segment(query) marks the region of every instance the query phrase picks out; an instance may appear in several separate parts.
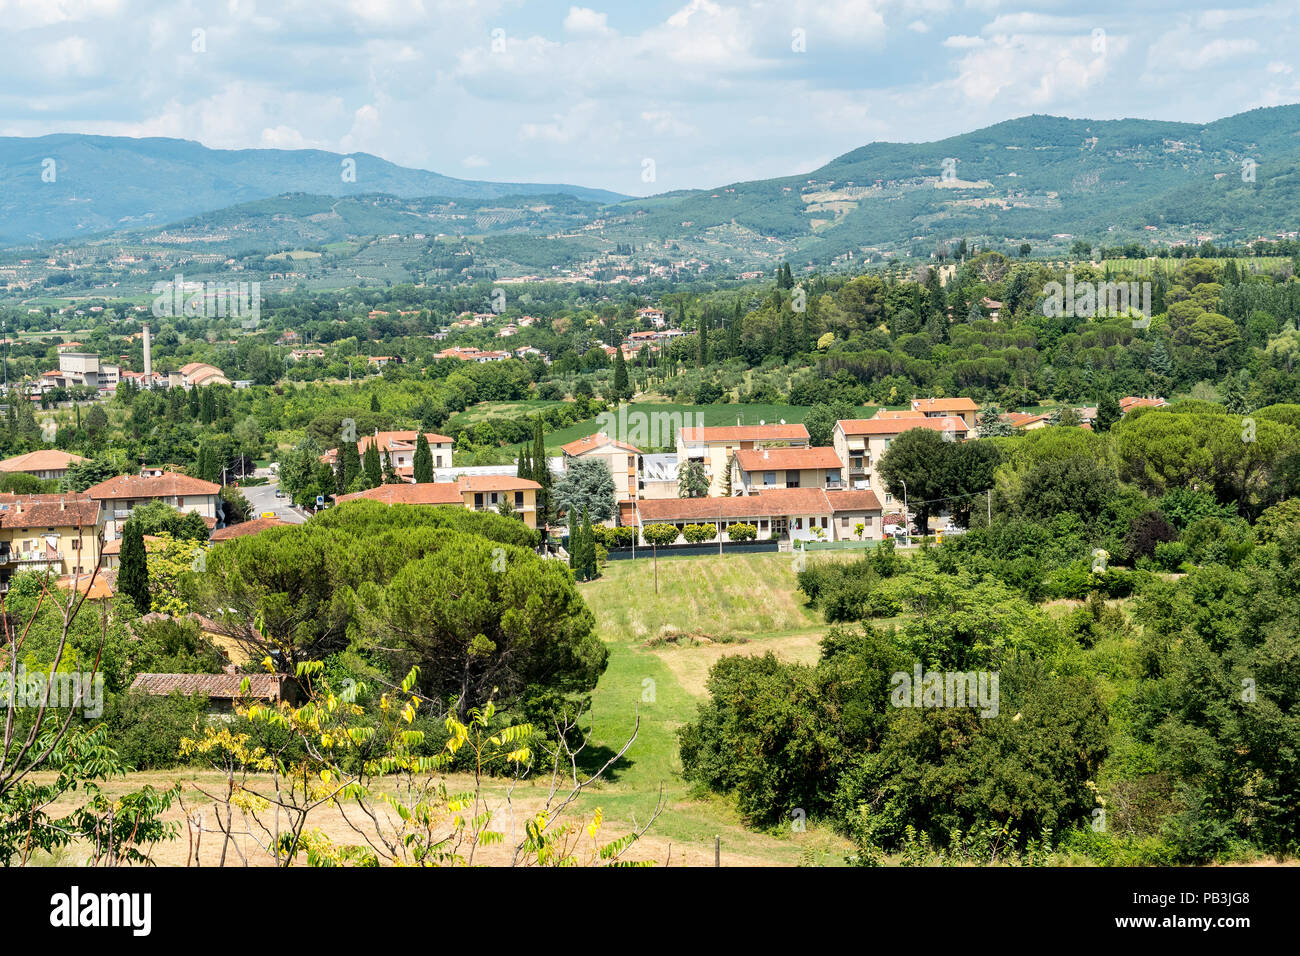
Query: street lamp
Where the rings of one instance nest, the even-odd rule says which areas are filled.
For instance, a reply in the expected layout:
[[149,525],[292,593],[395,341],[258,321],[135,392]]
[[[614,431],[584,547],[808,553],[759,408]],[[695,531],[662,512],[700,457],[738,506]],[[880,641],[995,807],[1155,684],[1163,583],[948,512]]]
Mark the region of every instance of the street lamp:
[[907,501],[907,489],[905,480],[899,479],[903,487],[904,495],[904,527],[906,542],[906,546],[910,548],[910,528],[909,511]]

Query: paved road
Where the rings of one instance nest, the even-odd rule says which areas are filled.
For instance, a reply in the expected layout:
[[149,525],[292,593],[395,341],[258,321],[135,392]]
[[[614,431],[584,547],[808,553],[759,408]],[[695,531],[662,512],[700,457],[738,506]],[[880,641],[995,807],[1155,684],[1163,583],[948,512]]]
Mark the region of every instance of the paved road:
[[272,511],[281,520],[294,524],[300,524],[306,522],[306,516],[292,506],[287,498],[276,498],[277,479],[272,478],[269,484],[260,486],[241,486],[241,490],[250,503],[250,520],[261,517],[264,512]]

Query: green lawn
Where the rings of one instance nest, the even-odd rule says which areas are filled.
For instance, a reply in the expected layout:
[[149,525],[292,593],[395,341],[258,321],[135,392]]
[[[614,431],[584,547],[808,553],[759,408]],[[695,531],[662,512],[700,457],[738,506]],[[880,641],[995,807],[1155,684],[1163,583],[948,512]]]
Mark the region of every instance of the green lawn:
[[[773,652],[786,659],[812,664],[826,626],[797,591],[792,557],[788,553],[660,558],[656,594],[653,558],[610,562],[600,579],[579,586],[597,619],[597,632],[610,650],[609,664],[593,696],[592,723],[593,748],[602,760],[623,745],[641,717],[636,741],[604,785],[584,799],[587,807],[600,806],[610,818],[644,820],[652,810],[662,786],[668,805],[646,840],[657,847],[673,845],[673,862],[711,865],[714,835],[721,836],[723,864],[795,864],[803,854],[824,855],[824,862],[837,863],[848,849],[845,840],[813,825],[804,833],[763,833],[746,830],[729,799],[695,793],[681,777],[676,731],[695,716],[709,666],[724,654]],[[690,643],[649,646],[646,642],[673,630],[695,638]]]
[[[659,415],[681,416],[680,420],[689,425],[721,426],[742,424],[757,425],[763,422],[774,424],[783,420],[788,423],[802,423],[809,407],[780,404],[729,404],[697,405],[662,403],[633,402],[626,406],[629,423],[635,423],[634,415]],[[558,454],[558,446],[594,433],[598,427],[598,419],[592,418],[546,435],[546,446],[552,454]],[[861,406],[855,412],[861,417],[869,417],[876,412],[876,406]],[[667,442],[670,446],[675,440],[675,433]],[[631,431],[628,438],[636,437]]]

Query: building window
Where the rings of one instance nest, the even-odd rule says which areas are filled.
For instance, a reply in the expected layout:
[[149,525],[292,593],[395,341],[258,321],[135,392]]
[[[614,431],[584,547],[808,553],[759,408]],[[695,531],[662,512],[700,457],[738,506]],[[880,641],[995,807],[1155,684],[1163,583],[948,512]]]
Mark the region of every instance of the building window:
[[799,488],[800,486],[799,472],[795,471],[788,471],[785,473],[786,477],[786,488]]
[[475,493],[475,508],[480,510],[483,506],[483,493]]
[[514,494],[514,505],[516,509],[520,509],[524,507],[524,495],[522,491],[516,491]]
[[764,486],[771,486],[775,484],[775,471],[764,472]]

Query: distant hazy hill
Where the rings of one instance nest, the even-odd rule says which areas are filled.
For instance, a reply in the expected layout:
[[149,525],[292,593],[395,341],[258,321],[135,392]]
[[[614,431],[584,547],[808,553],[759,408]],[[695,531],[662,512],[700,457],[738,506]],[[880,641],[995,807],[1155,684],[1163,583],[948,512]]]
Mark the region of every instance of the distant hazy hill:
[[[438,197],[486,199],[515,195],[565,195],[604,203],[625,197],[607,191],[567,185],[478,182],[456,179],[427,171],[402,167],[365,153],[343,155],[319,150],[214,150],[186,140],[58,134],[35,138],[0,138],[0,240],[8,244],[42,239],[71,238],[105,231],[163,224],[198,214],[287,193],[310,193],[334,197],[381,193],[402,197]],[[344,182],[342,164],[347,157],[355,160],[355,182]]]
[[[1300,104],[1254,110],[1205,125],[1145,120],[1100,121],[1028,116],[937,142],[918,144],[871,143],[806,174],[633,199],[579,187],[469,182],[396,166],[366,154],[356,154],[356,184],[340,181],[341,155],[321,151],[211,150],[189,141],[72,136],[0,140],[0,243],[112,231],[185,233],[186,241],[268,245],[392,233],[511,234],[535,237],[529,267],[545,267],[545,243],[556,250],[552,262],[566,261],[581,249],[654,240],[679,242],[683,253],[723,256],[735,263],[782,259],[821,262],[868,247],[928,253],[938,241],[959,236],[1041,241],[1063,233],[1113,245],[1136,238],[1183,239],[1204,232],[1238,242],[1300,227]],[[57,161],[57,182],[41,182],[42,160],[49,156]],[[1253,180],[1241,176],[1246,160],[1255,163]]]
[[[1199,228],[1244,239],[1260,232],[1296,229],[1300,219],[1300,193],[1294,188],[1300,156],[1300,105],[1255,110],[1205,125],[1139,120],[1098,121],[1029,116],[937,142],[920,144],[876,143],[854,150],[807,174],[628,201],[617,206],[650,238],[677,238],[739,228],[789,241],[807,258],[819,260],[867,245],[905,243],[915,236],[931,248],[935,239],[957,236],[1047,237],[1062,232],[1116,242],[1144,234],[1144,226]],[[1256,162],[1254,183],[1242,181],[1242,162]]]

